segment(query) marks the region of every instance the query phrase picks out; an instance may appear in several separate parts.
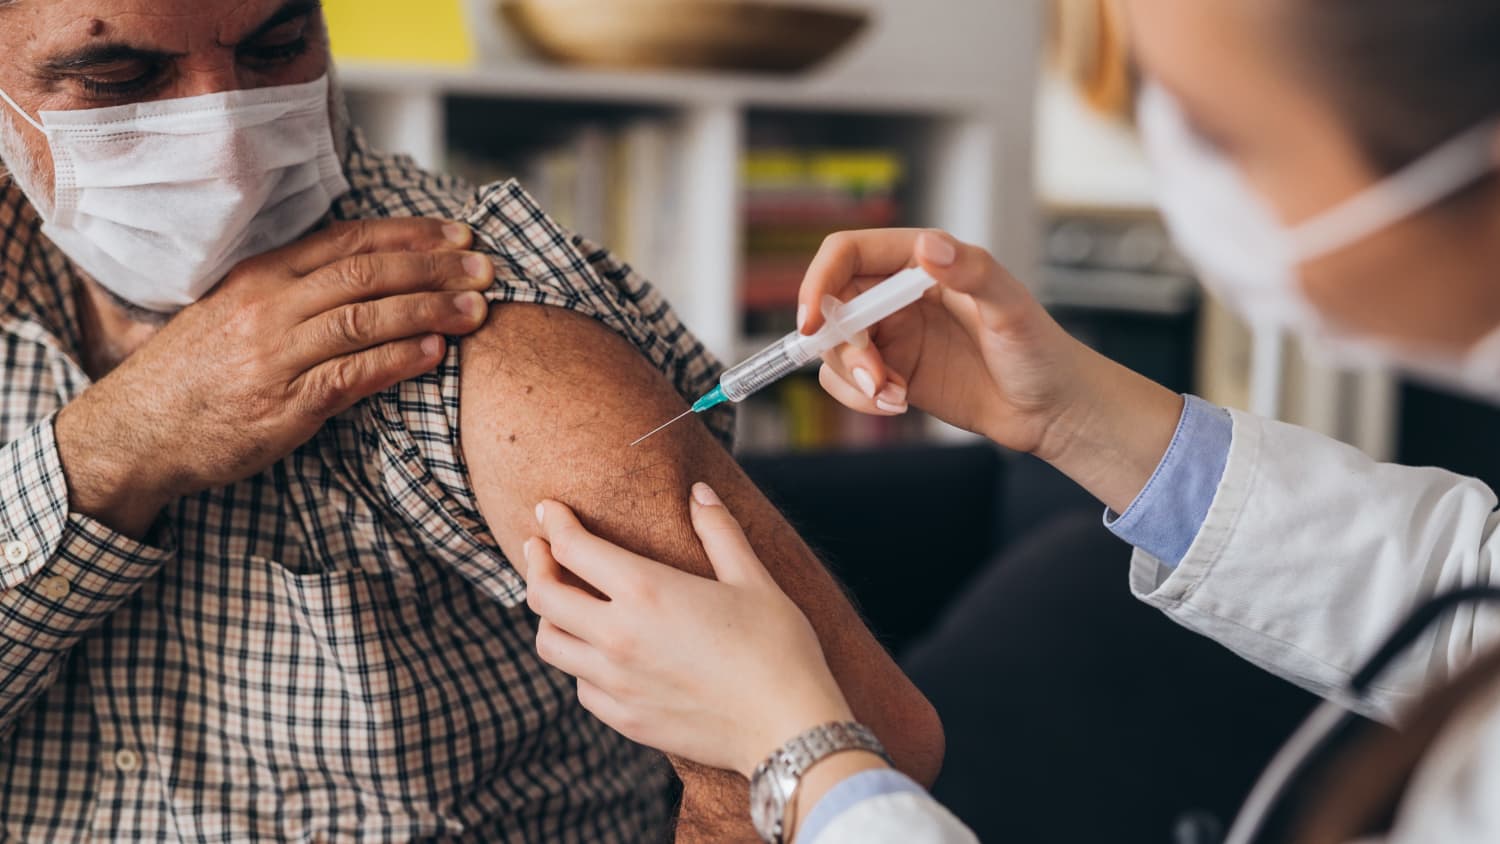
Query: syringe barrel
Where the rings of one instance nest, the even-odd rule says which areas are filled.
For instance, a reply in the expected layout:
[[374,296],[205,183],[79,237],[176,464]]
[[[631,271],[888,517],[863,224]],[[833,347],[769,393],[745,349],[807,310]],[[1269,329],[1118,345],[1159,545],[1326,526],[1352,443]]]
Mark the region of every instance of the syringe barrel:
[[719,382],[727,399],[735,403],[742,402],[750,396],[790,375],[813,360],[815,356],[807,352],[805,340],[799,333],[794,332],[772,344],[740,364],[726,371]]
[[842,303],[831,297],[824,297],[823,314],[827,324],[810,338],[794,331],[725,373],[721,378],[720,385],[726,398],[735,403],[741,402],[762,389],[788,376],[894,313],[914,303],[937,282],[920,268],[906,270],[871,288],[848,303]]

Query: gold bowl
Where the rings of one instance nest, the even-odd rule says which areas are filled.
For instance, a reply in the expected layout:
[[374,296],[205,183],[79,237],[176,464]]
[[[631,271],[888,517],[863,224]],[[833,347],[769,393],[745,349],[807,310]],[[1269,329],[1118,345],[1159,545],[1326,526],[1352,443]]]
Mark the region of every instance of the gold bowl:
[[847,45],[867,25],[869,14],[863,10],[801,4],[747,0],[501,0],[500,13],[510,26],[541,55],[563,64],[632,69],[702,69],[791,73],[807,70]]

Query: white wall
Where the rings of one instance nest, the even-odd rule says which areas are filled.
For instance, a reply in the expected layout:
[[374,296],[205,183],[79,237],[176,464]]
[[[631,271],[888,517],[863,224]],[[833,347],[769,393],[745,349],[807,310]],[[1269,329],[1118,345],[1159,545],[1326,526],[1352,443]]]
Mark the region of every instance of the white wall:
[[1065,205],[1140,208],[1153,207],[1152,179],[1146,160],[1133,132],[1126,126],[1109,121],[1090,111],[1073,89],[1059,78],[1049,77],[1043,81],[1038,109],[1038,135],[1036,159],[1038,193],[1042,201]]

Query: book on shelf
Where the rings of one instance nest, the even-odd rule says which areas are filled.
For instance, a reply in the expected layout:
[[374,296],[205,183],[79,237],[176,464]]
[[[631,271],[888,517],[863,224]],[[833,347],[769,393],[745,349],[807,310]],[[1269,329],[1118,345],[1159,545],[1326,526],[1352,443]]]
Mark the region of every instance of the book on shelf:
[[670,300],[682,295],[677,287],[676,258],[673,242],[678,205],[671,128],[664,120],[641,118],[619,124],[587,123],[569,129],[561,142],[536,148],[479,152],[463,149],[449,151],[450,170],[478,184],[515,178],[558,224],[610,249],[660,289]]
[[905,215],[898,195],[906,168],[902,155],[894,150],[763,148],[750,150],[743,165],[745,262],[740,292],[747,331],[766,331],[779,313],[793,311],[806,266],[829,233],[846,230],[899,226]]

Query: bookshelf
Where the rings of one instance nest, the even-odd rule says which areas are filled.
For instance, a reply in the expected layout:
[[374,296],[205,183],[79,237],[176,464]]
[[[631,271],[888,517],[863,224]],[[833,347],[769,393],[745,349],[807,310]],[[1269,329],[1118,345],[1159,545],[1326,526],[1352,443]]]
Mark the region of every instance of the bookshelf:
[[[813,73],[798,77],[586,70],[552,66],[515,54],[468,67],[435,67],[340,61],[339,73],[355,119],[377,146],[410,154],[424,166],[474,175],[515,176],[536,193],[533,179],[590,181],[588,174],[534,163],[558,147],[592,148],[612,161],[630,160],[628,196],[601,198],[621,218],[612,224],[589,212],[568,220],[585,235],[611,246],[661,287],[687,324],[714,353],[727,360],[740,356],[759,338],[747,330],[741,295],[746,243],[744,167],[751,151],[769,146],[893,152],[904,161],[902,224],[944,228],[996,252],[1023,278],[1037,278],[1039,226],[1033,187],[1033,133],[1042,13],[1040,0],[998,4],[949,2],[941,14],[896,0],[872,0],[879,22],[860,44]],[[643,155],[654,156],[658,166],[641,163]]]

